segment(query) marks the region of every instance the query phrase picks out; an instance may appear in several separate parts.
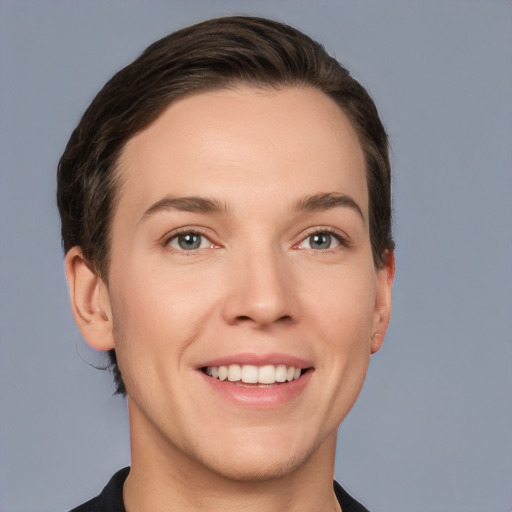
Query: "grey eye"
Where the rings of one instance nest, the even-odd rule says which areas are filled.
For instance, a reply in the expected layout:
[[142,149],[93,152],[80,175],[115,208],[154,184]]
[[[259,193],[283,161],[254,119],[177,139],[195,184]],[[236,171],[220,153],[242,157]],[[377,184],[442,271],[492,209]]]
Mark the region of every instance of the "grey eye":
[[183,233],[175,236],[168,242],[170,246],[183,251],[190,251],[205,248],[212,244],[206,237],[198,233],[189,232],[191,233]]
[[201,244],[201,235],[190,233],[191,234],[186,234],[178,236],[178,243],[181,249],[186,250],[190,250],[199,248]]
[[332,240],[332,236],[327,233],[316,233],[308,237],[308,240],[310,248],[320,250],[327,249],[331,248]]

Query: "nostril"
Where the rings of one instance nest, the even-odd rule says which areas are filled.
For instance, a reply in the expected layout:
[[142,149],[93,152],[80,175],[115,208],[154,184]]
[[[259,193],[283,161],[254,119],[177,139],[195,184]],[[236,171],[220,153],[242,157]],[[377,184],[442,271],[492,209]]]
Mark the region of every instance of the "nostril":
[[[288,315],[284,315],[282,316],[277,318],[277,319],[266,322],[264,323],[274,323],[276,322],[281,323],[288,323],[293,321],[292,316]],[[255,321],[255,320],[252,316],[248,315],[240,315],[236,317],[236,321],[239,322]]]
[[276,323],[284,324],[288,324],[293,323],[293,317],[289,315],[284,315],[278,318],[277,317]]

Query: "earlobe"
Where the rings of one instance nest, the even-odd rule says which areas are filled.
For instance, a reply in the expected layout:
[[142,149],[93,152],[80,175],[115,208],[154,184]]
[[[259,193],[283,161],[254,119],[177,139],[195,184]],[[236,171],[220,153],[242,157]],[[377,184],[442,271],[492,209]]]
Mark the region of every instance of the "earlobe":
[[65,256],[65,270],[70,294],[71,306],[76,323],[83,337],[90,346],[97,350],[105,351],[114,348],[112,325],[112,316],[108,288],[102,279],[92,269],[84,257],[80,247],[72,247]]
[[381,347],[389,324],[391,311],[391,298],[392,286],[394,278],[395,268],[394,251],[387,251],[385,255],[383,266],[377,271],[377,289],[375,305],[372,325],[371,342],[370,348],[372,354],[378,351]]

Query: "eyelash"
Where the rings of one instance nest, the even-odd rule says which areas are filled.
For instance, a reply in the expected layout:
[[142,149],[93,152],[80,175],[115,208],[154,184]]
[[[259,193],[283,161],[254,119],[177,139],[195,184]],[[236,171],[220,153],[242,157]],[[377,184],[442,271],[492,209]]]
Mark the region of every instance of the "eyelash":
[[209,248],[215,248],[220,247],[214,243],[208,235],[202,230],[198,228],[193,228],[187,227],[185,228],[180,228],[164,238],[162,244],[165,249],[171,252],[177,253],[189,256],[190,255],[197,254],[197,250],[200,250],[200,248],[196,249],[186,250],[177,248],[170,245],[173,240],[178,239],[178,237],[186,235],[196,235],[201,237],[207,240],[210,244]]
[[[300,250],[308,250],[317,253],[333,252],[342,247],[349,247],[350,245],[348,238],[340,234],[338,230],[330,227],[316,227],[308,229],[302,236],[299,242],[291,246],[295,249]],[[214,243],[208,235],[203,230],[196,228],[185,227],[175,231],[164,238],[162,244],[168,251],[183,254],[188,256],[190,255],[197,254],[197,251],[206,248],[201,248],[186,250],[177,248],[170,245],[172,241],[183,235],[196,235],[202,237],[207,240],[210,244],[209,248],[219,248],[220,246]],[[324,249],[303,248],[299,247],[309,238],[318,234],[327,234],[333,237],[340,245],[332,248]]]
[[[305,234],[301,238],[301,240],[293,247],[299,250],[307,250],[312,251],[316,253],[322,253],[331,252],[335,251],[341,247],[349,247],[350,245],[348,237],[344,236],[337,230],[331,227],[315,227],[307,230]],[[312,236],[321,234],[327,234],[333,237],[339,244],[340,246],[322,250],[310,248],[300,248],[299,246],[303,244],[306,240]]]

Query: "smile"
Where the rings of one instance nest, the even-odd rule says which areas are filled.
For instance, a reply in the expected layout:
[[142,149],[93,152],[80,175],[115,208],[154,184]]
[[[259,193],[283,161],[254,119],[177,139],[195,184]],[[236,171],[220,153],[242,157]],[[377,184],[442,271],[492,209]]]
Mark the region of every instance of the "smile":
[[283,365],[285,364],[273,365],[269,364],[260,366],[245,364],[229,364],[231,365],[211,366],[205,367],[203,370],[205,374],[215,379],[222,381],[228,381],[242,385],[246,384],[250,385],[259,384],[265,386],[281,383],[290,382],[298,379],[302,376],[303,369],[299,367]]

